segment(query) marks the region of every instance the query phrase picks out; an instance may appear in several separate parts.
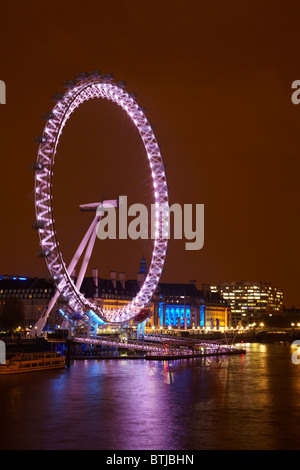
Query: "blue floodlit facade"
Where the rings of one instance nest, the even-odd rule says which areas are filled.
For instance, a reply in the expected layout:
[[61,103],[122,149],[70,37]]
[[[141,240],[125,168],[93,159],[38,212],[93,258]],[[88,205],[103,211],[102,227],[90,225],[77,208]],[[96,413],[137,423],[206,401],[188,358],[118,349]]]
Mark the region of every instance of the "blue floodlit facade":
[[[185,327],[190,328],[192,325],[191,311],[191,307],[186,305],[170,304],[165,304],[165,320],[164,317],[164,303],[160,301],[158,311],[160,325],[164,325],[168,327],[178,327],[183,328]],[[204,328],[205,324],[205,308],[203,304],[200,308],[200,322],[199,326]],[[186,317],[186,322],[184,321]]]
[[217,329],[228,326],[228,314],[226,302],[217,295],[211,293],[205,290],[199,291],[194,280],[187,284],[171,283],[160,283],[157,290],[156,296],[154,297],[155,305],[154,316],[152,320],[152,325],[157,328],[193,329],[200,328],[206,328]]
[[187,328],[191,326],[191,312],[189,307],[182,305],[165,305],[165,322],[163,318],[164,312],[164,304],[160,302],[159,307],[159,313],[160,323],[163,324],[163,323],[167,326],[173,326],[173,327],[177,326],[184,327],[185,325],[185,315],[186,317]]

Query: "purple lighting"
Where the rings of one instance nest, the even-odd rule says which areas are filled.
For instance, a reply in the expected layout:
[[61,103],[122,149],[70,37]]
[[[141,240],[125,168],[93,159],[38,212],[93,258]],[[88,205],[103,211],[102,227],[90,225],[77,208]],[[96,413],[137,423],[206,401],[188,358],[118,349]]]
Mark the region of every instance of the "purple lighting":
[[[39,145],[35,177],[35,198],[36,220],[39,225],[38,229],[40,244],[45,255],[45,260],[51,276],[56,280],[57,288],[61,295],[68,300],[70,308],[76,311],[94,312],[93,321],[98,318],[99,323],[103,321],[118,324],[126,323],[133,318],[144,308],[149,304],[161,276],[167,249],[167,241],[163,235],[163,228],[168,222],[168,196],[165,171],[159,147],[152,129],[144,112],[133,97],[124,89],[123,84],[115,83],[107,75],[85,74],[80,74],[74,86],[70,83],[64,95],[59,96],[42,133],[43,139],[39,139]],[[150,267],[145,280],[140,290],[134,299],[124,307],[112,311],[108,311],[94,304],[86,299],[74,283],[64,262],[57,239],[53,217],[53,206],[55,202],[52,198],[52,190],[51,183],[54,170],[54,162],[58,144],[64,127],[73,112],[84,102],[96,98],[106,99],[115,103],[123,109],[136,127],[143,142],[150,166],[144,170],[149,171],[153,179],[157,227]]]

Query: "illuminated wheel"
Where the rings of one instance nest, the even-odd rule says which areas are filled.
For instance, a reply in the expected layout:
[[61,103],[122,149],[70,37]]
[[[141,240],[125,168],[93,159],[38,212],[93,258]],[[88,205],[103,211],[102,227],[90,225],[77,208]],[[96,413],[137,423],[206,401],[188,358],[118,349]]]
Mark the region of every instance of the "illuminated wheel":
[[[36,139],[39,146],[35,171],[35,206],[36,218],[35,227],[38,231],[41,249],[40,255],[44,257],[50,274],[56,283],[57,293],[52,302],[53,306],[59,295],[65,299],[69,309],[74,312],[80,311],[83,318],[88,318],[97,324],[108,322],[112,324],[120,324],[128,322],[148,306],[159,282],[165,260],[168,236],[169,208],[166,177],[161,153],[153,131],[143,110],[138,104],[134,96],[125,90],[123,82],[114,82],[112,75],[93,72],[86,74],[79,74],[74,81],[65,82],[64,86],[68,90],[63,94],[54,95],[53,99],[56,103],[52,111],[43,115],[46,122],[43,134]],[[153,185],[153,192],[155,203],[155,236],[153,242],[152,257],[148,273],[137,295],[124,307],[109,312],[89,300],[80,292],[78,283],[74,283],[71,276],[75,261],[67,267],[60,249],[53,216],[53,206],[52,181],[54,173],[54,162],[57,149],[63,128],[73,112],[84,102],[96,98],[105,99],[115,103],[124,110],[135,126],[142,140],[147,156],[148,162],[145,166],[145,171],[151,174]],[[76,259],[87,243],[87,237],[96,237],[96,230],[99,219],[95,217],[94,222],[90,227],[84,243],[82,242],[75,257]],[[38,327],[40,332],[47,319],[49,312],[49,307]]]

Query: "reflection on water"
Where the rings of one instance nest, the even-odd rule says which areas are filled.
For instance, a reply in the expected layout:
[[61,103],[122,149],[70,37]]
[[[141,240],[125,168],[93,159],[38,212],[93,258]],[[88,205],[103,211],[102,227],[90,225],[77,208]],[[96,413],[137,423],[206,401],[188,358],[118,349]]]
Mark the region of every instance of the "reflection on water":
[[0,377],[1,449],[87,449],[144,450],[243,449],[298,449],[300,440],[300,386],[299,382],[300,366],[291,362],[291,346],[287,344],[252,344],[243,346],[247,349],[247,355],[218,358],[208,358],[165,362],[137,360],[98,360],[75,361],[69,370],[48,371]]

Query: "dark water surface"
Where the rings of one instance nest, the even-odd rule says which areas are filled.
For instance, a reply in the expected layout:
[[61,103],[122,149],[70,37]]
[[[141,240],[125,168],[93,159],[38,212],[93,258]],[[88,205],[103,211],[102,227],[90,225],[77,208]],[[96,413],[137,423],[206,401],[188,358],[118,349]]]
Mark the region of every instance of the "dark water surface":
[[291,345],[284,343],[246,345],[247,355],[218,358],[185,360],[170,362],[162,362],[139,360],[85,360],[73,362],[69,370],[48,371],[0,377],[0,449],[67,449],[144,450],[261,449],[300,449],[300,365],[293,364]]

